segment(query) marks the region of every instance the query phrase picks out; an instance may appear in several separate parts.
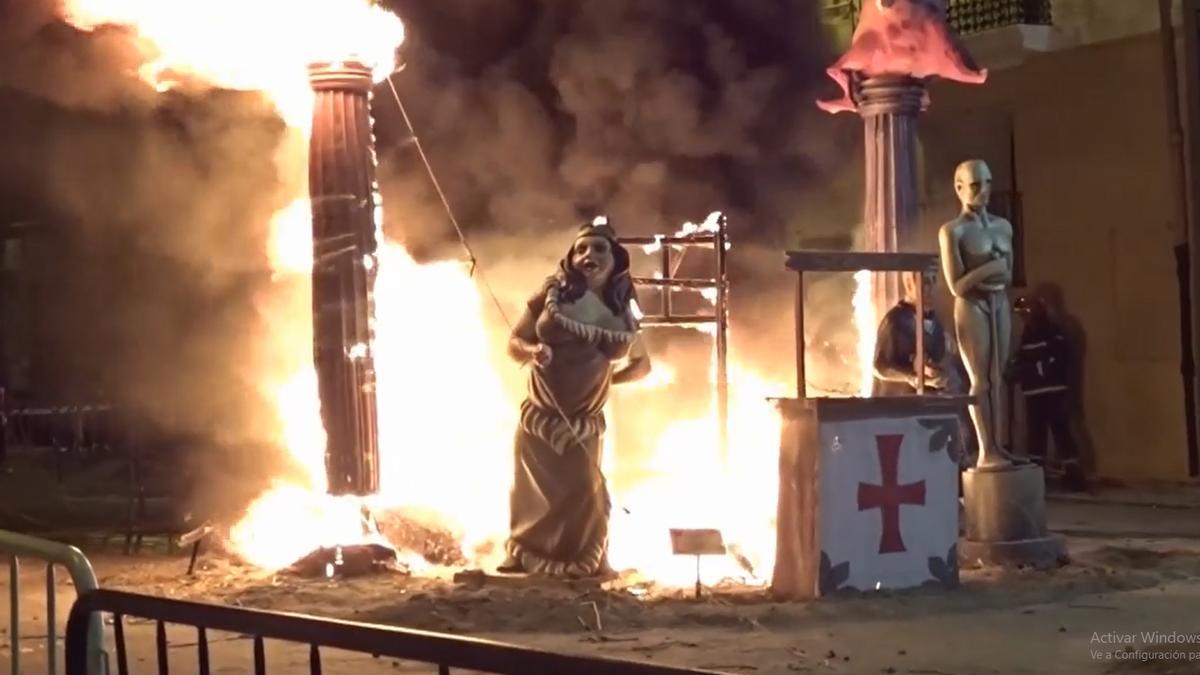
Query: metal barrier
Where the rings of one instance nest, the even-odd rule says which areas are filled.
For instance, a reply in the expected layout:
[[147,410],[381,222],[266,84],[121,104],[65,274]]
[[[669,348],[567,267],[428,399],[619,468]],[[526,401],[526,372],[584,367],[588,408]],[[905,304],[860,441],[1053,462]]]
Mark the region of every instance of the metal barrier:
[[251,636],[255,675],[267,673],[264,640],[269,639],[308,645],[311,674],[322,673],[321,647],[436,665],[439,675],[449,675],[452,668],[504,675],[717,675],[715,671],[691,670],[612,659],[559,654],[495,642],[421,631],[275,612],[197,603],[108,590],[97,590],[80,596],[70,611],[66,637],[67,674],[83,673],[88,654],[88,626],[100,612],[112,613],[118,675],[128,675],[130,657],[123,620],[127,615],[156,621],[155,642],[158,674],[170,673],[166,624],[195,626],[198,672],[202,675],[211,673],[208,630]]
[[947,21],[957,34],[966,35],[1016,25],[1052,25],[1052,0],[952,0],[948,6]]
[[[13,532],[0,530],[0,553],[8,556],[10,575],[10,619],[9,642],[11,650],[11,674],[20,675],[20,619],[21,615],[20,590],[20,557],[37,558],[46,562],[47,628],[47,654],[48,674],[55,675],[57,670],[56,564],[67,568],[79,598],[98,589],[98,582],[90,562],[78,548]],[[104,634],[101,618],[97,615],[81,626],[82,651],[77,669],[69,672],[91,675],[106,675],[107,665],[103,642]]]

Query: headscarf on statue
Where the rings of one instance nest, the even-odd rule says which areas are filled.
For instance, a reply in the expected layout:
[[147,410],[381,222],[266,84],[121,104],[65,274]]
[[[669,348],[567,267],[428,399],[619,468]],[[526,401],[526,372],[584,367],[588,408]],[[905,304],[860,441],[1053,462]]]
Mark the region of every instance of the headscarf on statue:
[[907,76],[920,80],[938,77],[968,84],[980,84],[987,80],[987,70],[979,67],[949,26],[946,19],[946,0],[864,0],[858,22],[849,48],[841,58],[826,71],[841,88],[844,95],[839,99],[818,102],[819,107],[830,113],[858,110],[858,102],[852,78],[868,78],[887,75]]
[[[607,219],[598,218],[582,225],[568,250],[560,262],[557,273],[546,282],[546,308],[556,323],[578,337],[596,343],[604,340],[624,344],[630,344],[637,335],[638,325],[631,306],[636,296],[630,270],[630,255],[620,242],[614,229]],[[559,307],[559,303],[572,303],[580,299],[588,291],[584,273],[575,267],[573,254],[576,242],[585,237],[602,237],[608,241],[613,259],[613,270],[602,291],[601,298],[610,311],[616,316],[624,319],[628,327],[627,331],[615,331],[580,322],[562,314]]]

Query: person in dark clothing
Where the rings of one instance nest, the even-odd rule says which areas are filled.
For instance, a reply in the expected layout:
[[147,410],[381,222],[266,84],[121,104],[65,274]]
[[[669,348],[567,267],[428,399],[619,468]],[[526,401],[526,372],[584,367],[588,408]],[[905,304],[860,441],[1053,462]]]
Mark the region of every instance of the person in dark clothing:
[[1006,379],[1020,388],[1026,411],[1026,445],[1030,458],[1042,465],[1046,461],[1048,436],[1053,436],[1056,453],[1062,464],[1064,486],[1071,490],[1086,490],[1086,482],[1079,460],[1078,446],[1072,433],[1069,399],[1069,370],[1073,356],[1070,345],[1063,331],[1050,317],[1042,300],[1035,297],[1021,297],[1014,305],[1014,309],[1025,321],[1018,347],[1006,370]]
[[949,354],[947,335],[941,322],[930,307],[931,291],[936,279],[936,272],[931,270],[921,275],[921,286],[919,290],[912,274],[903,274],[904,298],[885,314],[877,330],[874,369],[875,376],[872,396],[916,395],[917,373],[915,365],[916,341],[916,293],[921,292],[924,297],[924,352],[925,384],[928,390],[947,391],[952,380],[948,366]]
[[8,447],[8,425],[6,391],[4,387],[0,386],[0,467],[6,463]]

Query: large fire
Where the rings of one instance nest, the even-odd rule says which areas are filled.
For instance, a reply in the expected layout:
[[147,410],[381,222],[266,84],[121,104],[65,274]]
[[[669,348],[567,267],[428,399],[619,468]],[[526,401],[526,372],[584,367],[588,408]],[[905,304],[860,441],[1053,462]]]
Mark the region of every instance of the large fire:
[[858,333],[857,348],[858,361],[860,365],[860,379],[858,385],[858,395],[864,397],[871,397],[874,381],[874,353],[876,345],[876,332],[877,313],[872,292],[872,272],[864,270],[854,273],[855,289],[852,301],[854,324]]
[[[275,161],[291,193],[274,219],[268,253],[275,276],[275,294],[261,306],[271,358],[260,365],[260,385],[276,404],[279,417],[270,430],[301,470],[282,473],[276,486],[253,503],[229,535],[232,546],[246,561],[268,570],[281,569],[317,547],[358,542],[364,535],[360,500],[325,495],[324,442],[312,358],[311,287],[312,244],[305,164],[312,100],[305,67],[311,62],[353,58],[374,65],[379,78],[390,74],[405,28],[395,16],[365,0],[66,0],[64,17],[83,30],[110,23],[128,26],[145,45],[147,64],[135,75],[163,91],[181,82],[263,92],[292,129],[294,142],[281,149]],[[398,242],[383,241],[378,258],[375,348],[380,416],[381,492],[370,499],[373,510],[416,509],[458,534],[467,561],[488,565],[483,544],[501,542],[506,534],[512,436],[519,402],[503,385],[500,368],[516,368],[497,359],[507,331],[466,268],[458,262],[418,264]],[[694,561],[671,556],[669,527],[717,527],[757,573],[751,581],[768,577],[774,557],[779,422],[766,397],[786,395],[788,371],[766,378],[733,359],[730,367],[730,462],[722,462],[717,442],[715,403],[696,419],[675,419],[637,455],[648,458],[636,484],[615,486],[611,550],[612,563],[670,585],[694,581]],[[731,558],[704,567],[706,582],[732,575],[747,580],[746,571]],[[656,375],[637,386],[667,389],[674,365],[658,362]],[[436,325],[415,327],[413,317],[437,317]]]

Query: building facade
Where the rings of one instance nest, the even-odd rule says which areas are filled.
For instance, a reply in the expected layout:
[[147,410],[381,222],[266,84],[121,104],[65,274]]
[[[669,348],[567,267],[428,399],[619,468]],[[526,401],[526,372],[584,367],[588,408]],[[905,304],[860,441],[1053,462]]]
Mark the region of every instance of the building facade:
[[[951,182],[955,165],[966,158],[985,158],[994,169],[995,210],[1010,217],[1018,229],[1018,293],[1037,289],[1058,299],[1085,357],[1079,378],[1089,463],[1098,476],[1126,480],[1187,480],[1198,472],[1188,383],[1194,347],[1194,314],[1186,305],[1196,276],[1188,241],[1189,223],[1196,224],[1197,182],[1184,167],[1193,163],[1198,114],[1194,49],[1195,22],[1188,17],[1200,0],[1176,0],[1170,10],[1173,30],[1162,35],[1159,0],[950,0],[949,19],[981,66],[991,70],[987,84],[974,87],[940,82],[931,87],[932,105],[921,119],[923,246],[936,246],[936,228],[958,209]],[[853,10],[854,2],[831,2],[827,19],[834,25]],[[1179,94],[1178,117],[1171,117],[1173,86]]]

